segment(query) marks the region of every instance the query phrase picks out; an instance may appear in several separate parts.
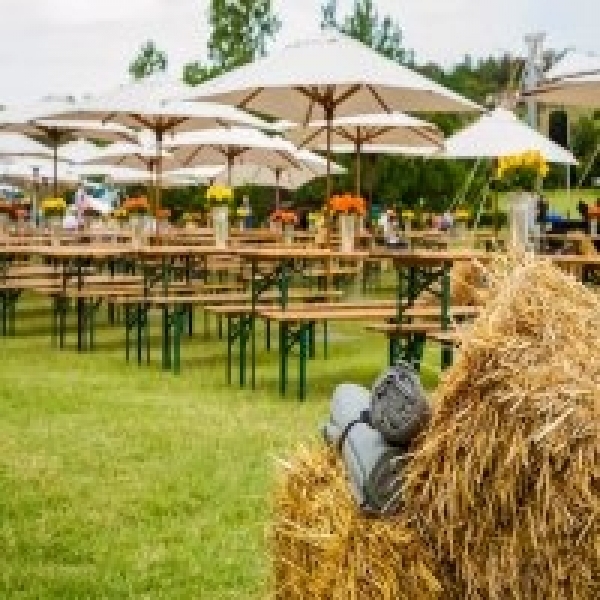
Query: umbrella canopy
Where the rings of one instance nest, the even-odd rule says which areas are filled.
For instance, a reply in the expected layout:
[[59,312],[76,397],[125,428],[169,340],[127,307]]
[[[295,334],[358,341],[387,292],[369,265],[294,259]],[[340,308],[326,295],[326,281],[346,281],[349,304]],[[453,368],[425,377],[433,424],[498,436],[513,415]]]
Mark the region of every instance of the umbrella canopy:
[[536,88],[523,94],[523,99],[533,98],[538,102],[545,104],[554,105],[588,107],[600,107],[600,72],[590,74],[567,77],[560,79],[543,83]]
[[[413,146],[391,145],[367,144],[361,147],[361,153],[364,155],[387,155],[396,156],[398,155],[412,157],[424,157],[428,158],[433,157],[443,156],[443,150],[435,146]],[[332,154],[353,154],[356,150],[354,145],[350,144],[337,144],[332,147]]]
[[[263,165],[242,164],[233,166],[231,177],[232,186],[256,185],[257,186],[281,188],[289,190],[296,190],[313,180],[326,175],[327,161],[322,157],[304,149],[296,151],[296,158],[298,162],[298,167],[291,166],[285,169],[278,169]],[[333,162],[331,169],[332,175],[341,175],[346,173],[345,169]],[[227,183],[227,173],[224,169],[217,175],[217,183]],[[276,203],[278,204],[279,196],[277,192]]]
[[563,78],[596,73],[600,72],[600,57],[596,55],[576,52],[570,52],[544,73],[543,78],[546,81],[558,80]]
[[80,176],[77,170],[70,165],[59,162],[55,171],[53,161],[47,159],[34,161],[24,158],[8,163],[0,164],[0,178],[11,181],[21,183],[32,182],[42,180],[52,181],[56,172],[57,181],[68,186],[77,185],[80,180]]
[[[291,44],[280,51],[238,68],[199,86],[182,98],[201,100],[209,99],[301,123],[324,119],[330,132],[333,118],[398,110],[429,112],[479,111],[479,106],[417,73],[386,58],[362,44],[338,33],[326,32],[316,38]],[[329,134],[327,138],[328,160],[331,142]],[[331,191],[328,177],[327,194]]]
[[[58,146],[81,137],[106,141],[135,141],[135,133],[129,129],[116,124],[107,124],[97,121],[84,120],[76,121],[56,120],[47,118],[47,114],[68,110],[73,104],[69,102],[46,101],[33,105],[6,110],[0,113],[0,131],[19,133],[43,142],[51,146],[56,167]],[[58,181],[54,180],[54,190],[56,195]]]
[[520,120],[511,112],[500,107],[481,117],[473,124],[460,131],[446,140],[445,150],[436,156],[443,158],[496,158],[533,150],[539,151],[549,163],[577,164],[575,157],[569,152],[547,138]]
[[[157,160],[157,151],[154,146],[125,143],[116,143],[98,151],[95,157],[85,163],[88,167],[92,165],[105,165],[122,167],[145,170],[151,174],[156,172]],[[169,168],[174,168],[177,166],[170,154],[163,149],[161,153],[161,162]]]
[[215,180],[219,174],[226,171],[226,168],[223,163],[222,165],[189,167],[180,168],[165,173],[165,175],[173,180],[181,179],[187,181],[191,181],[196,185],[210,182],[211,180]]
[[[403,113],[380,113],[368,115],[360,115],[336,119],[332,121],[331,144],[352,144],[356,159],[356,195],[361,196],[361,153],[365,144],[386,146],[397,145],[431,148],[438,151],[443,145],[443,136],[439,129],[434,125]],[[315,121],[306,125],[288,129],[285,136],[300,147],[306,147],[319,149],[326,148],[327,138],[327,123],[323,121]]]
[[172,151],[175,161],[184,167],[219,165],[227,164],[228,170],[228,181],[231,185],[232,169],[235,163],[244,164],[267,165],[277,169],[284,169],[299,166],[296,157],[296,149],[290,142],[277,137],[269,136],[255,129],[237,128],[221,128],[181,134],[166,143],[166,147]]
[[78,140],[62,145],[59,149],[58,153],[59,159],[63,160],[75,165],[80,165],[89,161],[96,157],[96,156],[100,150],[100,148],[94,144],[83,139],[78,139]]
[[12,133],[2,133],[0,136],[0,157],[25,157],[47,159],[52,158],[52,151],[47,147],[23,135]]

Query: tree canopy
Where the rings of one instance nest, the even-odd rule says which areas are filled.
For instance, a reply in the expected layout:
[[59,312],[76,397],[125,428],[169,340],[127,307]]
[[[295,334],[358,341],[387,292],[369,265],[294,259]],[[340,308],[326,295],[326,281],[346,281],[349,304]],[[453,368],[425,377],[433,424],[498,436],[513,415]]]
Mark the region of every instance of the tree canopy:
[[158,48],[153,40],[148,40],[141,48],[137,57],[131,63],[129,67],[129,73],[133,79],[138,80],[142,79],[156,72],[165,71],[168,65],[168,59],[166,53]]

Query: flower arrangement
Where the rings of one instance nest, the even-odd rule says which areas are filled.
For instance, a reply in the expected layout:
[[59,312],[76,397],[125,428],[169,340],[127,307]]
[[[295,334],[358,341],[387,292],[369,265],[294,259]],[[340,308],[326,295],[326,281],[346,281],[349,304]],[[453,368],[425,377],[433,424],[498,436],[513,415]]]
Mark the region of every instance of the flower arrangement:
[[124,201],[122,208],[130,215],[135,215],[142,216],[148,214],[150,208],[149,203],[147,198],[142,196],[142,197],[133,198],[129,198]]
[[155,213],[155,218],[159,221],[163,221],[168,220],[171,216],[171,212],[170,210],[165,208],[160,208],[162,209],[157,209]]
[[250,214],[250,210],[243,206],[239,206],[236,212],[236,213],[239,218],[246,218],[251,215]]
[[415,219],[415,215],[414,211],[410,210],[404,210],[401,212],[401,216],[404,222],[405,221],[412,221]]
[[364,216],[366,213],[366,203],[363,198],[349,194],[344,194],[331,197],[328,203],[329,209],[331,213],[339,215],[339,214],[343,214]]
[[206,199],[209,204],[216,205],[228,205],[233,202],[234,196],[233,189],[227,186],[215,184],[208,188],[206,195]]
[[275,223],[280,223],[286,225],[296,225],[298,221],[297,215],[294,211],[288,210],[277,210],[271,214],[270,220]]
[[464,222],[468,221],[471,217],[471,213],[469,210],[465,209],[457,209],[454,213],[454,220],[458,222]]
[[112,211],[111,217],[116,220],[122,222],[126,221],[128,218],[128,213],[126,209],[122,207],[116,209]]
[[497,180],[501,182],[507,189],[533,191],[538,184],[548,175],[549,169],[547,162],[541,153],[537,151],[529,151],[519,154],[510,156],[506,156],[499,159],[495,175]]
[[185,212],[182,217],[183,221],[186,223],[199,223],[203,220],[203,216],[201,212]]
[[67,204],[63,198],[47,198],[42,201],[41,209],[45,217],[62,217],[66,212],[67,208]]
[[14,212],[14,217],[18,222],[24,221],[27,217],[29,213],[27,209],[21,208],[17,208]]

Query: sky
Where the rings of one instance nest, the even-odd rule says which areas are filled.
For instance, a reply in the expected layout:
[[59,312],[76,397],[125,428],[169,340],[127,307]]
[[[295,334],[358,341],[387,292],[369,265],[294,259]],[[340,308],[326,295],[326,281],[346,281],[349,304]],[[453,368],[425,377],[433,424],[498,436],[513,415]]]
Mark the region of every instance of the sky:
[[[208,0],[0,0],[2,11],[2,28],[0,36],[0,104],[30,103],[48,95],[100,93],[127,81],[129,64],[145,41],[151,39],[167,52],[172,73],[177,76],[186,62],[205,59],[209,30],[207,19]],[[379,10],[397,19],[403,29],[406,47],[414,50],[418,62],[434,61],[449,67],[467,54],[477,57],[509,52],[519,56],[525,53],[524,34],[540,31],[547,32],[546,47],[561,48],[573,47],[581,51],[600,52],[600,38],[597,34],[599,10],[596,0],[505,0],[498,2],[479,0],[378,0]],[[318,29],[321,0],[273,0],[283,24],[276,46],[310,35]],[[353,0],[339,0],[341,15]]]

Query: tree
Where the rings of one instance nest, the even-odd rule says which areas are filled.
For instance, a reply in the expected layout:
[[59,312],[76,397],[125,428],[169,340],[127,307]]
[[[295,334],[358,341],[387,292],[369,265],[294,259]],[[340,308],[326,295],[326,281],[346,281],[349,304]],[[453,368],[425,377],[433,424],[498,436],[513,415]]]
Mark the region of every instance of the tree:
[[390,59],[403,64],[412,63],[414,59],[413,53],[405,49],[402,44],[403,37],[401,27],[389,14],[381,18],[373,0],[354,0],[353,9],[341,22],[338,18],[337,11],[338,7],[337,0],[327,0],[321,8],[321,28],[333,28],[361,42]]
[[138,80],[142,79],[157,72],[166,70],[168,63],[167,54],[163,51],[158,49],[154,41],[150,40],[142,46],[138,55],[129,66],[129,72],[133,79]]
[[211,35],[208,43],[209,57],[213,64],[225,71],[266,55],[269,43],[273,40],[282,25],[272,7],[272,0],[211,0],[209,11],[209,19],[212,29]]

